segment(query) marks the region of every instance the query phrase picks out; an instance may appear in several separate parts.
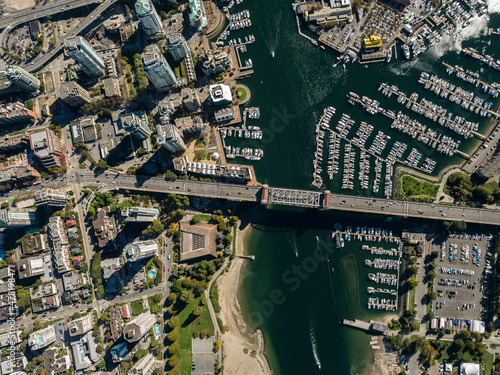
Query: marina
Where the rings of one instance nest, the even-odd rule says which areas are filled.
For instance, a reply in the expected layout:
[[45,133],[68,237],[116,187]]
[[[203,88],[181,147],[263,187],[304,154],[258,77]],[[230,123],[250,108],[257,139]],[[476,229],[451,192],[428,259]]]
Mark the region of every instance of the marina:
[[318,123],[317,122],[315,130],[316,136],[316,150],[314,155],[313,164],[313,180],[312,185],[319,188],[323,185],[323,180],[321,176],[322,170],[323,155],[323,151],[325,132],[329,127],[329,123],[332,117],[336,112],[335,108],[331,107],[324,108],[324,112]]
[[377,297],[375,298],[369,298],[368,301],[368,309],[376,310],[395,311],[397,310],[397,300],[381,299]]
[[[479,97],[475,97],[473,93],[465,90],[450,83],[445,80],[440,78],[435,75],[430,75],[426,72],[422,72],[418,82],[424,86],[424,89],[429,90],[453,103],[459,105],[464,109],[481,116],[482,117],[491,117],[491,114],[498,118],[500,114],[492,111],[493,102],[485,100]],[[478,124],[474,124],[475,130],[477,130]],[[443,108],[441,111],[445,111]]]
[[[462,117],[457,115],[453,118],[453,114],[442,107],[435,104],[430,101],[423,98],[418,102],[418,93],[412,93],[409,97],[395,86],[390,86],[383,82],[379,87],[379,91],[381,90],[383,95],[389,97],[394,94],[398,103],[415,112],[438,123],[442,126],[451,130],[460,135],[466,139],[476,136],[481,139],[485,139],[483,135],[477,132],[478,127],[478,123],[472,123],[471,121],[467,121]],[[436,137],[433,137],[427,142],[436,140],[436,147],[437,145],[437,141],[441,138],[441,134]],[[428,129],[428,134],[435,133],[437,136],[437,133],[431,129]],[[419,125],[419,128],[425,127],[416,121],[414,123]],[[461,141],[453,141],[455,144]],[[431,142],[431,147],[433,147]]]
[[500,71],[500,64],[499,60],[495,61],[493,57],[488,55],[483,56],[475,49],[471,47],[467,48],[464,48],[462,51],[463,54],[471,57],[478,60],[487,65],[498,71]]
[[490,95],[494,98],[498,98],[500,88],[500,84],[495,82],[496,83],[489,84],[479,79],[479,73],[468,70],[465,70],[461,67],[457,65],[452,66],[444,62],[442,64],[446,67],[446,71],[449,75],[455,73],[456,77],[464,81],[472,84],[476,86],[476,87],[481,86],[484,92]]

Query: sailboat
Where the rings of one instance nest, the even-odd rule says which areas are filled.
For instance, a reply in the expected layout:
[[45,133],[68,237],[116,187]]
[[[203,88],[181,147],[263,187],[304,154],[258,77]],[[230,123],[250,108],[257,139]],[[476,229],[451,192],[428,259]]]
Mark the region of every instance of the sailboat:
[[275,52],[273,51],[271,51],[271,55],[273,59],[275,56]]

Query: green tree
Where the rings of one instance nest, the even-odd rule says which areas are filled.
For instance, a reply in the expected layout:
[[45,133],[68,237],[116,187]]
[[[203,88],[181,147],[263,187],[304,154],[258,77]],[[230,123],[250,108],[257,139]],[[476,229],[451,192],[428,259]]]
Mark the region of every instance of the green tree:
[[105,170],[109,168],[109,166],[106,161],[107,160],[101,159],[100,158],[97,164],[97,168],[102,169],[100,170]]
[[173,304],[175,304],[177,300],[177,294],[173,292],[171,292],[168,297],[168,300]]
[[179,359],[178,357],[174,355],[175,356],[170,357],[168,361],[168,363],[171,368],[175,368],[179,363]]
[[436,274],[434,271],[429,271],[428,274],[429,281],[433,282],[435,280]]
[[415,289],[418,285],[418,281],[415,279],[413,278],[409,278],[407,282],[409,287],[412,289]]
[[168,348],[168,351],[170,355],[175,355],[179,350],[179,344],[177,342],[173,342]]
[[191,220],[191,224],[193,225],[199,223],[201,219],[200,216],[201,215],[193,215],[193,216]]
[[192,291],[190,290],[184,290],[181,292],[180,299],[180,300],[184,302],[185,304],[189,304],[194,298],[194,295]]
[[437,299],[437,293],[432,291],[427,294],[427,295],[430,300],[433,301]]
[[416,266],[412,266],[408,268],[408,270],[411,276],[412,275],[416,275],[418,272],[418,270]]
[[179,322],[177,317],[172,317],[168,322],[168,326],[172,329],[174,329],[178,326]]
[[193,314],[196,316],[200,316],[204,311],[204,310],[203,306],[195,306],[194,311],[193,309]]
[[179,332],[177,330],[173,330],[167,334],[167,338],[171,343],[176,342],[179,338]]

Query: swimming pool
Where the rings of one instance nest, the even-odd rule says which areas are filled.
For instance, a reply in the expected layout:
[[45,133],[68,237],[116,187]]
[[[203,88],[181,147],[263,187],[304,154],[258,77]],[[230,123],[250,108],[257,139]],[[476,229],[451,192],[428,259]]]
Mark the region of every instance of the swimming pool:
[[156,270],[157,272],[156,268],[153,268],[149,273],[149,278],[153,279],[154,278],[156,277]]

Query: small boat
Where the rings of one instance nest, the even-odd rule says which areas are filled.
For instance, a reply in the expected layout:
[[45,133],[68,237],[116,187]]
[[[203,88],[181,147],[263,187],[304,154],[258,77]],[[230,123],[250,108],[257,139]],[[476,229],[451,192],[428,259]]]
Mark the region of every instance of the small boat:
[[389,49],[387,53],[386,61],[387,63],[391,61],[392,55],[392,49]]
[[407,61],[410,57],[410,51],[408,45],[406,45],[406,44],[402,46],[403,53],[405,57],[406,60],[407,58]]
[[271,53],[272,58],[276,57],[275,56],[275,52],[273,50]]

